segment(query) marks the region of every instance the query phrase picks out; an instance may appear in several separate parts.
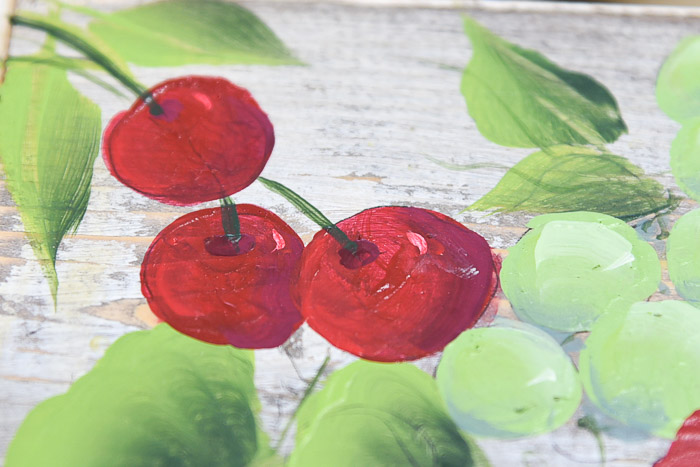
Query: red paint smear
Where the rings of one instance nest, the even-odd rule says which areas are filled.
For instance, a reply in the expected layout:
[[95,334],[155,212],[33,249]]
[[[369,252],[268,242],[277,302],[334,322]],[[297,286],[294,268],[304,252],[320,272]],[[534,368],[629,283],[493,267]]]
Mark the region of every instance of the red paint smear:
[[[305,249],[301,259],[299,279],[292,285],[295,298],[310,326],[335,346],[366,359],[387,362],[414,360],[441,350],[464,330],[474,325],[484,311],[496,288],[497,277],[489,245],[483,238],[452,219],[439,213],[418,208],[400,207],[382,207],[366,210],[337,224],[352,240],[372,242],[378,247],[380,253],[377,259],[357,269],[351,269],[342,265],[336,241],[324,231],[319,232]],[[410,240],[406,232],[413,232],[425,239],[427,246],[424,255]]]
[[251,184],[261,172],[270,156],[274,145],[274,130],[269,120],[248,91],[220,78],[189,76],[166,81],[149,90],[165,111],[160,115],[152,115],[149,106],[139,99],[129,110],[118,114],[112,119],[105,131],[103,142],[103,157],[111,173],[124,184],[150,198],[172,205],[190,205],[222,198],[237,192]]
[[675,441],[672,443],[668,453],[664,458],[654,464],[654,467],[695,467],[700,466],[700,410],[696,410],[690,417],[688,417],[678,432]]
[[[270,348],[280,346],[304,322],[290,295],[289,282],[303,251],[303,243],[296,233],[275,214],[256,206],[242,204],[237,206],[242,234],[254,238],[254,246],[247,253],[235,255],[212,255],[206,250],[205,242],[223,236],[220,208],[206,209],[187,214],[166,227],[155,239],[146,254],[141,269],[142,291],[154,313],[177,330],[192,337],[215,344],[229,344],[242,348]],[[284,248],[278,249],[279,241],[272,235],[275,231],[284,238]]]

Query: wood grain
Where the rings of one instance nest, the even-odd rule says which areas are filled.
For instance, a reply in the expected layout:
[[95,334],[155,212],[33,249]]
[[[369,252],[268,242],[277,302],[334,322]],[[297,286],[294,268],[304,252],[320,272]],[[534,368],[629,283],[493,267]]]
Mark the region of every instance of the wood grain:
[[[525,47],[537,49],[562,66],[590,74],[610,88],[631,131],[610,147],[613,152],[628,157],[673,190],[677,190],[669,173],[669,146],[679,126],[661,113],[654,101],[654,78],[664,58],[682,37],[700,32],[699,11],[634,7],[562,6],[558,4],[419,2],[370,1],[360,5],[291,1],[245,3],[264,20],[305,63],[305,67],[193,66],[176,69],[133,68],[139,80],[150,85],[173,76],[187,74],[219,75],[250,89],[276,126],[277,146],[263,175],[292,187],[336,221],[377,205],[414,205],[450,214],[484,236],[496,248],[506,248],[518,241],[530,216],[519,214],[487,215],[460,212],[494,186],[503,174],[503,170],[450,171],[428,160],[427,156],[458,164],[496,162],[512,166],[529,151],[499,147],[482,138],[469,117],[459,90],[461,71],[472,53],[462,29],[460,14],[467,12],[497,33]],[[3,185],[0,189],[0,456],[27,412],[41,400],[61,392],[92,367],[108,345],[124,333],[152,325],[153,319],[141,294],[138,275],[141,259],[152,238],[172,220],[190,210],[154,203],[119,184],[97,160],[89,209],[76,235],[65,239],[58,253],[58,310],[54,312],[47,284],[27,242],[17,210]],[[310,378],[329,352],[332,357],[329,372],[354,359],[330,347],[309,329],[304,327],[285,348],[257,352],[257,382],[264,406],[263,421],[273,438],[278,435]],[[495,466],[551,466],[597,464],[598,456],[594,437],[575,426],[575,421],[548,435],[513,441],[479,440]],[[665,452],[669,442],[657,439],[627,442],[607,437],[608,466],[648,466]],[[317,229],[283,200],[256,183],[235,197],[237,201],[261,205],[281,215],[308,241]],[[74,75],[75,86],[102,106],[104,122],[129,103]],[[39,33],[15,29],[10,53],[17,55],[34,49]],[[417,364],[430,371],[438,361],[437,355]],[[678,214],[697,206],[685,201]],[[72,13],[65,17],[80,23],[86,20]],[[654,244],[663,254],[663,243]]]

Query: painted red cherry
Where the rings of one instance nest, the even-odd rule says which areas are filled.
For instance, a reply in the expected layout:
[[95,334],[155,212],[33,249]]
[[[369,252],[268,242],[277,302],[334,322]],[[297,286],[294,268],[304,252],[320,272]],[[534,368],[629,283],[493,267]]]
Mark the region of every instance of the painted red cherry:
[[271,212],[256,206],[243,204],[236,206],[243,238],[235,245],[224,234],[222,223],[222,209],[218,208],[195,211],[179,218],[158,234],[145,255],[141,271],[142,291],[155,315],[182,333],[213,344],[229,344],[242,348],[271,348],[281,345],[304,321],[290,296],[290,280],[303,250],[303,243],[296,233],[283,221]]
[[665,457],[654,464],[654,467],[689,467],[700,466],[700,410],[696,410],[692,415],[687,418],[682,426],[677,433],[676,438]]
[[190,205],[223,198],[241,190],[253,182],[264,168],[274,146],[274,133],[272,124],[248,91],[222,78],[197,76],[188,76],[162,82],[149,91],[158,106],[150,105],[139,98],[129,110],[115,116],[108,125],[103,140],[103,157],[111,173],[124,184],[150,198],[172,205]]
[[452,219],[437,212],[411,207],[380,207],[364,211],[337,224],[357,245],[358,250],[353,256],[325,231],[319,232],[305,249],[301,260],[299,277],[293,284],[293,293],[303,315],[311,327],[335,346],[365,359],[387,362],[413,360],[441,350],[464,330],[474,325],[486,308],[497,287],[497,276],[490,247],[482,237]]

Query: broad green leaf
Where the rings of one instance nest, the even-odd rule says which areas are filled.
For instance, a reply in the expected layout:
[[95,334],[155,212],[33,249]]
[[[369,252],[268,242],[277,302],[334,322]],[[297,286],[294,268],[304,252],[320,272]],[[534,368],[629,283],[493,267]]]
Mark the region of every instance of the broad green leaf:
[[258,18],[245,8],[229,2],[213,0],[171,0],[143,5],[106,15],[100,15],[90,23],[89,30],[114,48],[129,62],[143,66],[176,66],[195,63],[222,64],[228,63],[277,65],[282,64],[299,64],[273,32]]
[[689,196],[697,201],[700,201],[700,117],[684,122],[682,129],[678,133],[672,144],[670,152],[670,163],[672,172],[675,180],[679,187]]
[[32,247],[44,270],[55,302],[58,283],[55,267],[57,249],[63,237],[77,228],[86,210],[89,196],[94,161],[98,153],[101,129],[101,116],[99,107],[76,91],[68,80],[65,71],[58,68],[19,62],[11,62],[4,83],[0,88],[0,156],[6,176],[6,185],[19,210]]
[[682,123],[691,118],[700,117],[700,66],[700,35],[684,38],[664,63],[658,75],[656,90],[657,101],[660,108],[673,119]]
[[127,334],[114,343],[90,372],[75,382],[66,394],[48,399],[32,410],[21,426],[9,448],[6,460],[6,467],[36,466],[69,467],[152,466],[246,466],[269,457],[271,453],[265,436],[258,427],[256,415],[260,408],[253,380],[254,362],[253,352],[204,343],[178,333],[166,324],[160,324],[155,329]]
[[627,128],[620,114],[616,101],[606,88],[589,76],[560,68],[535,51],[523,49],[500,38],[470,18],[464,17],[464,28],[472,43],[473,56],[463,75],[461,87],[470,114],[475,121],[480,132],[488,139],[503,146],[544,148],[561,144],[585,144],[602,145],[616,140]]
[[302,406],[298,414],[296,446],[289,460],[289,467],[336,466],[393,466],[402,465],[425,466],[488,466],[485,458],[476,445],[465,439],[447,414],[435,382],[429,375],[410,364],[383,364],[364,361],[358,361],[332,374],[323,390],[310,397]]
[[498,212],[509,212],[524,211],[534,213],[552,213],[576,211],[591,211],[610,215],[625,220],[635,219],[645,215],[677,207],[678,200],[666,192],[661,184],[645,175],[641,169],[620,156],[598,152],[589,148],[566,146],[558,146],[529,155],[509,170],[494,188],[466,210],[489,210],[494,209]]

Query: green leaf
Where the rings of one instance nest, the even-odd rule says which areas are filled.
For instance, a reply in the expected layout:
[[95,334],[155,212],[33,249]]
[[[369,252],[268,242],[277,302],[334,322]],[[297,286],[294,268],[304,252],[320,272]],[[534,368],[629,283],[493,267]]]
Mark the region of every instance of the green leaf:
[[127,334],[114,343],[90,372],[75,382],[67,393],[42,402],[25,419],[9,448],[5,466],[103,467],[116,466],[245,466],[271,455],[265,435],[258,429],[256,415],[260,408],[253,380],[254,364],[253,353],[228,346],[218,346],[201,342],[178,333],[166,324],[160,324],[155,329]]
[[98,106],[77,92],[69,82],[65,71],[58,68],[12,61],[0,91],[0,156],[6,175],[6,185],[19,210],[32,247],[44,270],[55,302],[58,284],[55,266],[57,249],[63,237],[77,228],[87,208],[94,162],[98,153],[101,129],[101,114]]
[[463,437],[447,414],[434,379],[411,364],[381,364],[360,360],[333,374],[329,379],[324,389],[310,397],[302,406],[298,414],[296,446],[289,460],[289,466],[391,466],[402,465],[425,466],[488,466],[482,452]]
[[523,49],[500,38],[470,18],[464,17],[464,28],[472,43],[473,57],[464,72],[461,87],[470,114],[475,121],[480,132],[488,139],[503,146],[544,148],[561,144],[585,144],[602,145],[616,140],[627,128],[620,114],[616,101],[606,88],[589,76],[565,70],[557,66],[535,51]]
[[171,0],[143,5],[106,15],[100,15],[90,23],[89,30],[119,52],[127,61],[138,65],[151,67],[166,66],[177,66],[195,63],[220,64],[266,64],[271,65],[300,64],[277,37],[259,18],[243,7],[227,2],[212,0],[202,0],[195,2],[187,0]]
[[663,65],[658,76],[656,90],[657,101],[660,108],[673,119],[682,123],[691,118],[700,117],[700,67],[700,36],[691,36],[682,40]]
[[466,210],[489,210],[494,209],[498,212],[524,211],[534,213],[554,213],[576,211],[590,211],[607,214],[625,220],[635,219],[645,215],[677,207],[679,201],[674,197],[666,194],[662,185],[644,174],[641,169],[620,156],[598,152],[589,148],[566,146],[559,146],[531,154],[510,169],[493,189]]

